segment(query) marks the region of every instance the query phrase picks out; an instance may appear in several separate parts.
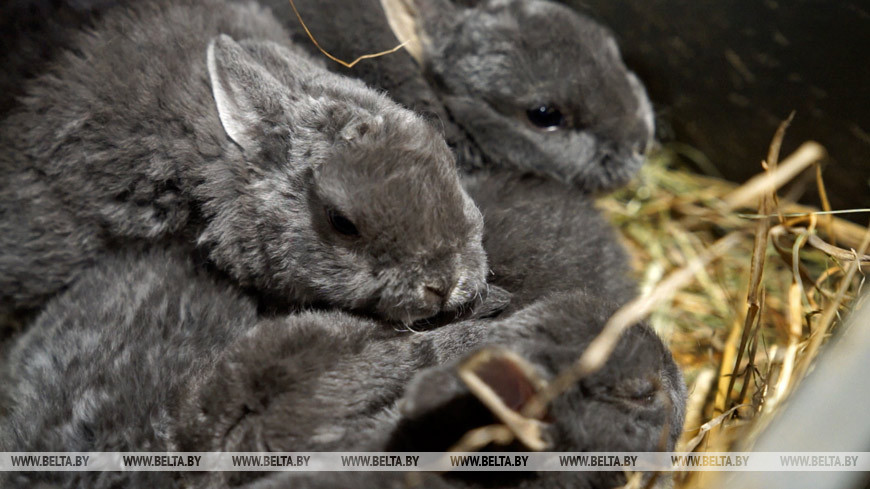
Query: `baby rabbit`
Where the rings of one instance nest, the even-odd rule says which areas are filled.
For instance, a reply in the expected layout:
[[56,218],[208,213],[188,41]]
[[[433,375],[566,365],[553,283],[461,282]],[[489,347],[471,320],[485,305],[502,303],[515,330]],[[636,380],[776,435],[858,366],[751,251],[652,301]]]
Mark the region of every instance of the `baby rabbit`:
[[481,245],[482,217],[460,185],[452,155],[441,137],[426,122],[355,80],[332,74],[286,44],[284,31],[271,16],[256,5],[209,0],[153,0],[104,11],[92,31],[75,33],[68,49],[56,57],[44,74],[27,85],[27,97],[0,125],[0,303],[16,308],[39,307],[49,296],[73,282],[81,270],[106,250],[137,243],[189,243],[238,283],[292,304],[325,303],[406,323],[457,308],[478,296],[485,286],[486,259]]
[[[349,70],[334,62],[328,68],[359,77],[374,86],[387,90],[391,97],[406,106],[438,118],[463,170],[485,167],[504,167],[549,176],[589,191],[612,189],[625,183],[641,165],[645,151],[653,136],[653,114],[645,90],[635,75],[626,69],[611,32],[566,6],[544,0],[482,0],[474,3],[448,0],[294,0],[303,19],[322,47],[348,62],[363,54],[382,51],[398,44],[382,5],[400,5],[415,23],[403,41],[416,31],[421,42],[411,43],[408,51],[363,61]],[[286,0],[263,0],[292,32],[297,43],[316,51]]]
[[[107,256],[66,291],[52,300],[15,345],[0,372],[0,386],[9,401],[5,416],[0,418],[0,451],[163,451],[171,448],[169,419],[173,417],[180,389],[186,389],[193,372],[210,369],[216,357],[228,344],[253,326],[256,320],[256,304],[232,286],[217,280],[181,253],[158,250],[139,255]],[[0,472],[0,488],[28,488],[40,483],[57,483],[59,487],[172,487],[174,474],[157,472]]]
[[[353,342],[373,342],[380,338],[409,334],[343,313],[308,313],[279,320],[258,319],[256,300],[243,294],[229,282],[205,271],[183,252],[158,248],[139,252],[105,255],[66,291],[53,298],[16,343],[0,369],[0,398],[7,404],[0,407],[0,451],[160,451],[180,449],[177,434],[179,406],[182,389],[209,389],[197,382],[215,370],[215,362],[237,339],[247,335],[254,341],[268,339],[268,331],[284,351],[265,345],[261,356],[273,362],[292,353],[300,366],[315,368],[300,374],[298,391],[333,367],[330,362],[352,356]],[[0,472],[0,487],[31,487],[38,483],[53,483],[63,487],[175,487],[179,474],[150,472]],[[214,404],[215,409],[266,399],[285,387],[294,388],[276,369],[275,376],[245,399],[240,397]],[[364,376],[365,368],[356,373],[362,385],[369,382],[373,390],[358,393],[374,402],[389,395],[381,386],[385,379]],[[329,406],[337,409],[317,413],[322,425],[344,410],[350,414],[361,406],[344,406],[341,411],[336,397]],[[280,329],[292,330],[301,335],[293,351]],[[357,326],[373,329],[358,335],[350,331]],[[259,359],[244,368],[256,371]],[[409,376],[418,366],[408,365]],[[237,432],[251,422],[245,419]],[[384,360],[394,353],[383,351]],[[222,395],[238,395],[238,389]],[[397,340],[393,346],[404,348]]]
[[[457,375],[457,368],[471,353],[496,347],[507,348],[528,361],[541,377],[551,378],[574,362],[617,306],[582,292],[556,294],[500,321],[464,321],[418,335],[391,335],[354,324],[362,320],[339,313],[295,315],[275,323],[261,323],[227,350],[211,372],[195,381],[180,411],[178,432],[179,448],[191,451],[446,451],[471,429],[497,422],[495,417],[469,390]],[[542,432],[552,451],[671,451],[683,427],[685,386],[668,350],[648,327],[639,324],[625,333],[605,366],[579,382],[549,405]],[[534,383],[509,357],[499,359],[490,367],[499,374],[484,379],[518,413],[534,391],[515,387]],[[499,481],[504,487],[547,487],[570,476],[584,487],[614,487],[624,482],[622,473],[542,473]],[[238,486],[260,475],[251,473],[191,474],[202,480],[193,485],[200,487]],[[281,474],[261,487],[297,487],[297,477]],[[466,478],[460,474],[446,478],[452,487],[464,487]]]
[[574,188],[553,180],[529,175],[518,175],[508,171],[479,172],[463,178],[463,185],[485,217],[484,246],[491,271],[488,282],[506,289],[511,295],[509,310],[517,310],[552,292],[563,292],[578,289],[588,290],[610,301],[623,304],[635,295],[636,286],[631,276],[627,254],[610,226],[595,208],[593,200]]

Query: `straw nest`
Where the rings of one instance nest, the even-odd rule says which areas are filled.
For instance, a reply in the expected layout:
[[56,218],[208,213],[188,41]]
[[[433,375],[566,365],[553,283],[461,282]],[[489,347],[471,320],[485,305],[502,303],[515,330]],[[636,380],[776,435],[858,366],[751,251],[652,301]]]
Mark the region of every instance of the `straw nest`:
[[[778,199],[777,188],[802,174],[816,177],[823,210],[829,211],[820,168],[826,152],[816,143],[808,142],[778,164],[779,148],[787,123],[783,124],[774,138],[767,158],[759,164],[759,175],[741,186],[674,168],[679,158],[672,147],[658,150],[629,187],[599,200],[599,205],[619,229],[634,260],[642,292],[641,298],[624,308],[625,321],[615,317],[607,327],[646,316],[670,347],[683,372],[689,389],[686,425],[677,451],[719,452],[750,449],[753,441],[813,367],[821,345],[831,336],[861,291],[870,262],[867,252],[870,230],[841,219],[831,212],[820,212]],[[704,487],[715,474],[700,472],[675,473],[677,488]]]

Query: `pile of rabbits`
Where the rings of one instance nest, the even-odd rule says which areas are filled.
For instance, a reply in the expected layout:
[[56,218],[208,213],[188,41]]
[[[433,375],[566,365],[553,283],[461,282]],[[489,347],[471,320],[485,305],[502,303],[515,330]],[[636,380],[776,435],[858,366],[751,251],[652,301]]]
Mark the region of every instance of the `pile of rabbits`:
[[[528,361],[544,378],[551,378],[574,361],[618,305],[581,290],[554,293],[517,312],[494,319],[472,317],[425,333],[411,335],[381,326],[375,321],[337,311],[308,312],[258,320],[254,303],[223,280],[209,276],[182,254],[160,250],[108,258],[48,306],[17,344],[2,375],[12,403],[0,435],[0,451],[166,451],[445,451],[469,429],[494,423],[492,415],[457,378],[456,365],[473,353],[492,347],[507,348]],[[669,351],[645,325],[637,325],[624,335],[607,365],[550,404],[544,435],[554,451],[645,451],[672,448],[682,425],[685,388]],[[30,487],[41,482],[77,487],[226,487],[249,483],[256,473],[142,473],[37,472],[9,474],[5,487]],[[591,473],[578,476],[592,487],[618,485],[621,473]],[[535,487],[562,476],[547,473],[536,479],[514,481],[518,487]],[[495,392],[505,389],[512,379],[493,380]],[[503,369],[520,376],[521,369]]]
[[[7,341],[0,371],[0,451],[447,451],[468,431],[498,421],[457,374],[461,366],[483,354],[504,375],[485,380],[496,395],[509,390],[501,382],[531,386],[509,407],[519,413],[539,381],[546,382],[574,362],[617,309],[636,295],[625,251],[592,203],[591,193],[616,188],[636,171],[652,138],[652,112],[643,87],[622,62],[612,35],[575,11],[545,0],[403,0],[419,42],[403,54],[361,62],[354,71],[322,63],[305,40],[288,5],[228,0],[67,0],[63,8],[89,12],[88,28],[68,25],[37,75],[20,77],[22,94],[0,120],[0,312],[24,319],[23,333]],[[538,419],[542,443],[554,451],[672,451],[682,428],[686,392],[679,369],[662,341],[642,322],[626,331],[606,364],[553,400]],[[11,472],[0,475],[1,487],[408,487],[404,474],[312,474],[125,472]],[[395,44],[391,14],[375,2],[295,0],[320,42],[350,60],[350,49],[376,51]],[[620,472],[540,472],[508,478],[495,474],[424,474],[416,483],[425,487],[617,487],[626,481]],[[489,450],[525,449],[522,440]]]

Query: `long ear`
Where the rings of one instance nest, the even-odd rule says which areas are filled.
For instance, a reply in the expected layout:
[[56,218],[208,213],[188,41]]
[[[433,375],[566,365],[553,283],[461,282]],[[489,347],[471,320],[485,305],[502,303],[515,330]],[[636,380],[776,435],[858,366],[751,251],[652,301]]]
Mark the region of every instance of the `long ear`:
[[401,42],[406,43],[405,48],[408,52],[419,64],[423,64],[423,52],[419,30],[418,17],[418,12],[414,6],[412,0],[381,0],[381,5],[385,13],[390,27],[397,39]]
[[444,37],[460,11],[460,7],[455,5],[449,0],[381,0],[381,4],[391,29],[396,37],[402,42],[406,42],[405,48],[414,59],[420,64],[424,63],[424,53],[432,47],[434,41]]
[[491,439],[484,435],[473,435],[459,443],[465,447],[469,443],[480,449],[491,442],[508,443],[515,438],[532,450],[545,450],[550,444],[545,432],[547,413],[528,418],[522,412],[530,400],[546,386],[546,382],[538,375],[534,366],[516,354],[498,347],[484,347],[458,363],[431,368],[418,373],[407,387],[399,404],[400,412],[407,418],[424,418],[426,414],[445,408],[455,408],[455,400],[464,398],[475,399],[493,414],[510,433],[509,440],[500,439],[505,430],[492,431],[498,436]]
[[[290,46],[267,40],[258,40],[246,39],[238,42],[239,46],[281,83],[285,86],[285,90],[298,90],[300,86],[300,80],[313,70],[322,71],[327,68],[320,58],[313,58],[296,46]],[[293,94],[288,92],[288,98],[293,98]]]
[[458,375],[472,393],[476,397],[525,445],[532,450],[542,450],[548,447],[548,441],[544,438],[541,420],[547,417],[545,412],[533,417],[528,417],[523,412],[527,405],[546,385],[546,381],[541,378],[531,364],[518,355],[510,351],[494,347],[487,347],[475,353],[460,364]]
[[221,123],[228,136],[246,152],[256,152],[267,121],[274,121],[280,113],[284,111],[286,96],[285,89],[277,79],[245,52],[243,48],[227,35],[220,35],[210,42],[207,52],[207,64],[213,93]]

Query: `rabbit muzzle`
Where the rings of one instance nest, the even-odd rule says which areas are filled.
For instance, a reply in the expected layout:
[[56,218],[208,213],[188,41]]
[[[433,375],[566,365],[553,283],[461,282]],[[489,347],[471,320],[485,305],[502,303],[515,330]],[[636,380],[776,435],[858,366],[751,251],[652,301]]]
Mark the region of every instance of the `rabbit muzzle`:
[[[390,320],[396,321],[407,325],[421,320],[428,319],[445,312],[452,312],[472,307],[486,296],[486,280],[464,275],[457,277],[453,276],[442,278],[431,278],[417,281],[414,285],[407,287],[389,287],[383,290],[375,306],[375,311]],[[402,289],[407,292],[400,293]]]

